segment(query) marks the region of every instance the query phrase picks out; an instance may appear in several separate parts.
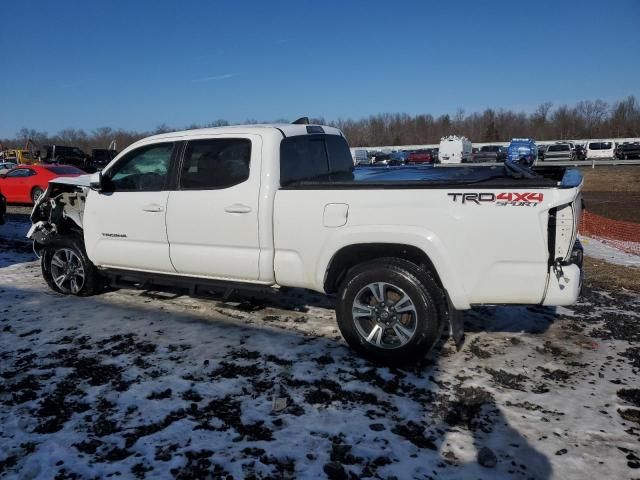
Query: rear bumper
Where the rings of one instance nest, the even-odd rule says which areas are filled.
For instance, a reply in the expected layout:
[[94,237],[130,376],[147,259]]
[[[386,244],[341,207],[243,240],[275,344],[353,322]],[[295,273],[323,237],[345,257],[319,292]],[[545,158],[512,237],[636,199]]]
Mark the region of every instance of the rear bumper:
[[557,274],[553,271],[550,272],[546,294],[543,303],[546,306],[566,306],[575,303],[581,292],[584,277],[583,266],[583,247],[577,239],[570,258],[567,264],[562,266],[562,270]]

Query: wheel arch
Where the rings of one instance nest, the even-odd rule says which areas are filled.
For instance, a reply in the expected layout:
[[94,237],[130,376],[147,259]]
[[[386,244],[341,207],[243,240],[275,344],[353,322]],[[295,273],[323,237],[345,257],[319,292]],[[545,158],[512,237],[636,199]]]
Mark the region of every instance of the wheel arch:
[[335,293],[349,269],[361,263],[383,257],[393,257],[407,260],[430,272],[436,283],[445,291],[456,308],[462,310],[470,308],[466,295],[457,279],[451,263],[446,257],[446,253],[437,247],[439,240],[433,237],[429,238],[422,235],[417,238],[404,238],[404,242],[382,241],[371,241],[350,242],[335,249],[333,255],[319,268],[324,274],[322,281],[323,290],[327,293]]
[[412,245],[393,243],[363,243],[359,244],[353,244],[343,247],[334,254],[325,272],[324,285],[324,290],[328,293],[334,293],[338,288],[347,271],[351,268],[362,263],[379,258],[390,257],[400,258],[411,262],[432,272],[437,283],[442,287],[442,282],[433,263],[427,254],[420,249]]

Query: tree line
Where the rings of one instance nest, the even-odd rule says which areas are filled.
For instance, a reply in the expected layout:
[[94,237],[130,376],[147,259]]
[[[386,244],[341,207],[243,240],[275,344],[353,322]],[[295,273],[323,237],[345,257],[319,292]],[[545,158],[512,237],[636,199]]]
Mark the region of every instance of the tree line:
[[[640,105],[633,95],[612,104],[600,100],[579,101],[575,106],[562,105],[554,107],[550,102],[543,103],[532,113],[487,109],[482,112],[467,113],[460,108],[454,115],[445,114],[436,117],[430,114],[383,113],[356,120],[348,119],[328,121],[323,118],[313,118],[311,122],[334,126],[341,129],[347,137],[351,146],[373,147],[387,145],[405,145],[438,143],[441,137],[452,134],[463,135],[475,142],[507,141],[515,137],[529,137],[539,140],[640,137]],[[102,127],[88,132],[83,129],[67,128],[54,135],[23,127],[14,138],[0,140],[5,148],[10,147],[21,148],[29,138],[38,146],[47,144],[70,145],[76,146],[89,153],[92,148],[106,148],[113,139],[120,150],[139,139],[150,135],[177,130],[163,123],[152,131],[135,131]],[[231,125],[225,120],[217,120],[204,125],[192,124],[186,129]],[[268,123],[251,119],[241,123]],[[279,119],[279,123],[287,123],[287,119]]]

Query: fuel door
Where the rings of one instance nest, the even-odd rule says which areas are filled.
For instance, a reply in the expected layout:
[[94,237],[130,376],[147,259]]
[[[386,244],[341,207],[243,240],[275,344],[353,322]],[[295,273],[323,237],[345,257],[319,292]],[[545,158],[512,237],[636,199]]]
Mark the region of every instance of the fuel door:
[[324,209],[323,222],[323,226],[333,228],[344,226],[347,222],[348,216],[348,204],[338,203],[331,203],[325,205]]

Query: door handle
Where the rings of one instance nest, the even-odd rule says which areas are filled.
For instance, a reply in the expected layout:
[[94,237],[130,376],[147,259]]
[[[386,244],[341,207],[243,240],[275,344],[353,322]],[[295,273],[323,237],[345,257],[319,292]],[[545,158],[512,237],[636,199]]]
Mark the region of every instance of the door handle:
[[241,204],[235,204],[225,207],[225,212],[232,213],[248,213],[252,210],[249,206]]
[[143,205],[142,210],[148,212],[160,212],[164,211],[164,209],[161,205],[155,204],[148,204],[144,206]]

